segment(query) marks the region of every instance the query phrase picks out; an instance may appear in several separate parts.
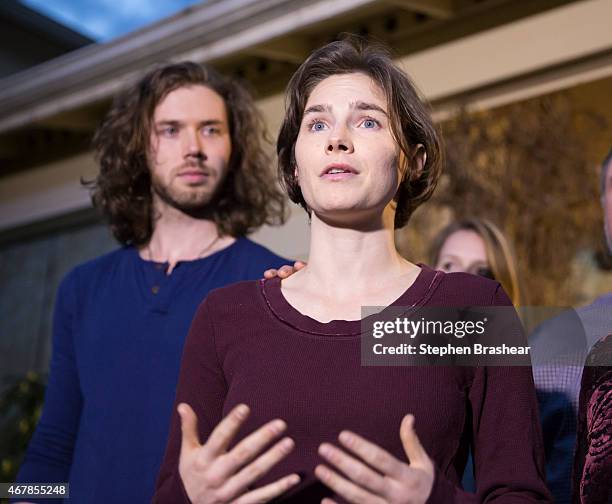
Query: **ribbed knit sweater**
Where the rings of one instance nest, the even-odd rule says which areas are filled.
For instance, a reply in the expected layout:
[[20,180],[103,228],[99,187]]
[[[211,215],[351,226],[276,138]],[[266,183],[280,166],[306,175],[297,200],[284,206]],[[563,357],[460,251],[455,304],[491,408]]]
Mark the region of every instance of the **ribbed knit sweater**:
[[[544,481],[542,440],[530,367],[362,367],[360,357],[361,322],[336,320],[324,324],[298,312],[282,295],[280,279],[244,282],[211,292],[196,313],[184,350],[175,405],[165,457],[158,477],[155,504],[189,502],[178,471],[181,437],[180,419],[175,406],[182,401],[191,405],[197,415],[200,440],[204,442],[221,419],[238,403],[246,403],[252,411],[232,445],[275,417],[285,420],[288,426],[286,434],[296,442],[294,450],[255,484],[259,487],[296,471],[302,481],[282,498],[283,502],[319,502],[324,495],[345,502],[314,477],[314,466],[325,461],[316,452],[322,441],[336,444],[339,431],[349,429],[380,445],[401,460],[406,460],[399,435],[400,420],[408,413],[414,414],[417,435],[436,467],[435,481],[428,503],[481,502],[551,502]],[[498,283],[467,274],[444,274],[423,266],[418,278],[391,306],[512,306],[510,301]],[[459,486],[472,439],[478,495],[467,494]]]

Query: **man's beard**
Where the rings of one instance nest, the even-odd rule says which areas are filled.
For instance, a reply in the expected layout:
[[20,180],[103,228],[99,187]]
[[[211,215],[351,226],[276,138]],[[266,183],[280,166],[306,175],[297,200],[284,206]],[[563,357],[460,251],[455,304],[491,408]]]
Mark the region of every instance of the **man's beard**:
[[153,175],[152,177],[152,190],[154,197],[156,196],[167,205],[181,212],[193,217],[204,218],[208,217],[211,213],[212,207],[211,203],[217,192],[215,187],[207,187],[196,190],[178,190],[169,185],[165,184]]

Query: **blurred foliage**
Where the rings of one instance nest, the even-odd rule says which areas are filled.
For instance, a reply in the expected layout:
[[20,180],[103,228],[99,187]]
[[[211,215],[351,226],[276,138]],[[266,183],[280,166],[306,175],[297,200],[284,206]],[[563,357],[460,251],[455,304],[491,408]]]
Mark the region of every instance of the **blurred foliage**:
[[[596,168],[601,160],[593,157],[589,142],[593,132],[611,131],[606,117],[585,109],[580,109],[566,93],[557,93],[495,109],[469,113],[463,110],[441,125],[446,147],[446,164],[444,173],[432,201],[417,211],[407,233],[400,241],[409,251],[416,242],[429,243],[435,234],[451,220],[471,216],[488,218],[502,229],[513,245],[516,254],[527,303],[552,306],[572,305],[575,300],[572,278],[573,261],[581,251],[587,249],[603,255],[603,220],[599,194],[599,175]],[[411,252],[412,257],[426,257],[425,245]]]
[[0,482],[14,482],[20,465],[31,437],[38,422],[41,413],[46,386],[41,376],[30,372],[22,377],[8,379],[2,388],[3,392],[0,398]]

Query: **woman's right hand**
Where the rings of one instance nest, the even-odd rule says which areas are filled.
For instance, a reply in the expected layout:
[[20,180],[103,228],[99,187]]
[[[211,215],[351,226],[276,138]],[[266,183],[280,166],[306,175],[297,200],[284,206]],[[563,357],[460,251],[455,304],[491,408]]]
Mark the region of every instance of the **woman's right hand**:
[[297,474],[291,474],[265,486],[249,491],[249,486],[290,453],[294,446],[293,440],[287,436],[262,453],[265,447],[280,436],[286,429],[286,423],[279,419],[269,422],[242,440],[228,453],[227,448],[248,416],[249,408],[243,404],[236,406],[214,429],[205,444],[200,443],[197,427],[197,417],[192,408],[184,402],[178,405],[178,412],[181,418],[182,437],[179,464],[179,473],[188,496],[193,504],[218,504],[231,502],[237,504],[265,503],[277,497],[298,483],[300,479]]

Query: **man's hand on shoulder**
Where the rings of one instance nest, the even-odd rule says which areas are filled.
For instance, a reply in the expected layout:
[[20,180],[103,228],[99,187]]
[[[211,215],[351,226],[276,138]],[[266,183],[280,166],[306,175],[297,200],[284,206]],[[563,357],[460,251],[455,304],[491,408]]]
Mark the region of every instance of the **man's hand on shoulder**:
[[282,279],[286,278],[290,276],[297,271],[298,271],[305,267],[307,263],[300,261],[296,261],[293,266],[285,265],[278,269],[269,269],[264,272],[264,279],[271,279],[277,276]]

